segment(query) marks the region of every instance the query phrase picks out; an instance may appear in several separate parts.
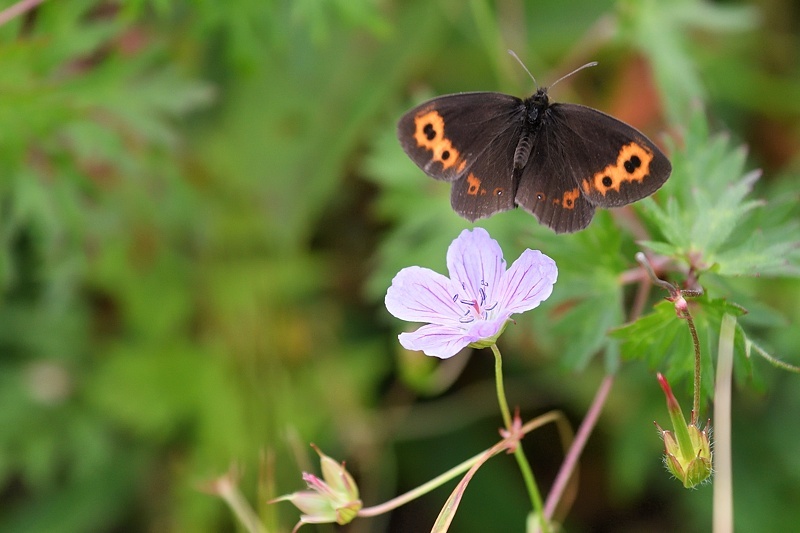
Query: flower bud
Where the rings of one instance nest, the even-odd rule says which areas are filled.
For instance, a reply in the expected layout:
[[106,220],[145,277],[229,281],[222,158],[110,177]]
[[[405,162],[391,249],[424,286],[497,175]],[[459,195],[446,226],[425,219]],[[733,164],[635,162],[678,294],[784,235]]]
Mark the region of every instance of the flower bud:
[[709,478],[712,472],[712,454],[710,440],[708,435],[709,425],[701,431],[694,423],[687,424],[677,401],[674,396],[668,383],[662,375],[658,374],[659,382],[666,395],[668,408],[674,432],[664,430],[656,424],[665,444],[665,464],[670,472],[683,483],[684,487],[691,488],[703,482]]
[[300,491],[274,499],[269,502],[290,501],[303,513],[293,531],[297,530],[304,523],[335,523],[342,525],[349,523],[356,517],[363,504],[359,498],[358,488],[353,478],[345,468],[343,463],[338,463],[330,457],[322,453],[317,447],[311,444],[320,456],[321,468],[323,479],[305,472],[301,475],[310,490]]

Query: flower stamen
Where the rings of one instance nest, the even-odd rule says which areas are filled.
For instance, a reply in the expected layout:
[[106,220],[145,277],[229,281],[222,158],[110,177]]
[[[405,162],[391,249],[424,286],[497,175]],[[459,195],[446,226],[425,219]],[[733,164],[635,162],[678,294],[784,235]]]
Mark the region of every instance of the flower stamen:
[[[469,323],[473,322],[477,319],[482,320],[488,320],[489,312],[497,308],[498,302],[494,302],[490,306],[486,306],[487,297],[484,287],[489,287],[488,283],[482,280],[479,291],[480,301],[473,299],[469,300],[465,299],[459,299],[457,293],[452,300],[458,302],[467,306],[465,313],[460,319],[460,323]],[[462,282],[462,287],[466,286]]]

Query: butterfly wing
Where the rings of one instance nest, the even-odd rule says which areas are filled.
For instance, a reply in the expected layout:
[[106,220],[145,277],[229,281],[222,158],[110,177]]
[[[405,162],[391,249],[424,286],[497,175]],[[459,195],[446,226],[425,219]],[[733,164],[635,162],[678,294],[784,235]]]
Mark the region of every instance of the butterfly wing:
[[595,207],[617,207],[634,202],[655,192],[670,175],[671,165],[659,148],[643,134],[634,128],[597,110],[574,104],[553,104],[548,107],[535,139],[533,152],[523,171],[516,195],[516,203],[535,215],[540,222],[559,232],[573,232],[585,228],[592,219]]
[[481,92],[450,95],[433,99],[407,112],[398,122],[398,137],[405,152],[425,173],[436,179],[452,182],[451,205],[456,212],[471,221],[514,208],[516,190],[513,169],[514,154],[523,126],[525,107],[521,99],[500,93]]
[[589,155],[591,162],[585,169],[580,169],[579,183],[582,192],[592,204],[602,207],[619,207],[639,200],[652,194],[660,188],[671,174],[671,164],[661,150],[645,135],[631,126],[597,110],[576,104],[561,104],[553,110],[568,130],[584,141],[584,146],[593,150]]
[[579,231],[589,225],[596,208],[581,194],[578,178],[584,174],[586,168],[598,164],[580,159],[589,147],[573,132],[565,129],[559,115],[551,112],[555,104],[547,109],[542,124],[535,135],[532,151],[522,172],[515,200],[518,205],[535,216],[539,222],[559,233]]

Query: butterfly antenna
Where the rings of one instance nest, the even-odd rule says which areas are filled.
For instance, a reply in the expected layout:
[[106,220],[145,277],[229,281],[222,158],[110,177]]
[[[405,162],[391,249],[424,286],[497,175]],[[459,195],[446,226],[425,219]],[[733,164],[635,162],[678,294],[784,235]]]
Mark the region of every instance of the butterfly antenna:
[[538,88],[538,84],[535,79],[534,77],[522,61],[514,51],[509,49],[508,52],[511,56],[513,56],[522,67],[528,74],[530,76],[534,83],[537,88]]
[[563,76],[550,85],[550,88],[554,87],[558,83],[564,79],[572,75],[585,68],[592,67],[598,65],[598,62],[593,61],[579,67],[575,69],[569,73]]

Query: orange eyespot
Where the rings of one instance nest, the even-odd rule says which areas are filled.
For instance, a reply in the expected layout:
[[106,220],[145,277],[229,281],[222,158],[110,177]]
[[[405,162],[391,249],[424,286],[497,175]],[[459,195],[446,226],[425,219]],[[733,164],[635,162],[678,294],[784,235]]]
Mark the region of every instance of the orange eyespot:
[[486,190],[481,188],[481,180],[471,172],[467,177],[468,185],[467,194],[473,196],[482,195],[486,194]]
[[654,155],[644,147],[634,141],[622,147],[619,152],[615,163],[607,166],[600,171],[594,174],[590,180],[583,180],[582,187],[586,194],[596,191],[605,196],[609,190],[619,191],[622,184],[626,182],[642,182],[649,173],[649,168]]
[[448,169],[455,166],[460,173],[465,168],[466,162],[461,159],[460,153],[445,136],[444,132],[445,124],[443,117],[436,110],[425,111],[415,117],[415,129],[414,138],[418,146],[432,152],[432,161],[441,163],[444,169]]

